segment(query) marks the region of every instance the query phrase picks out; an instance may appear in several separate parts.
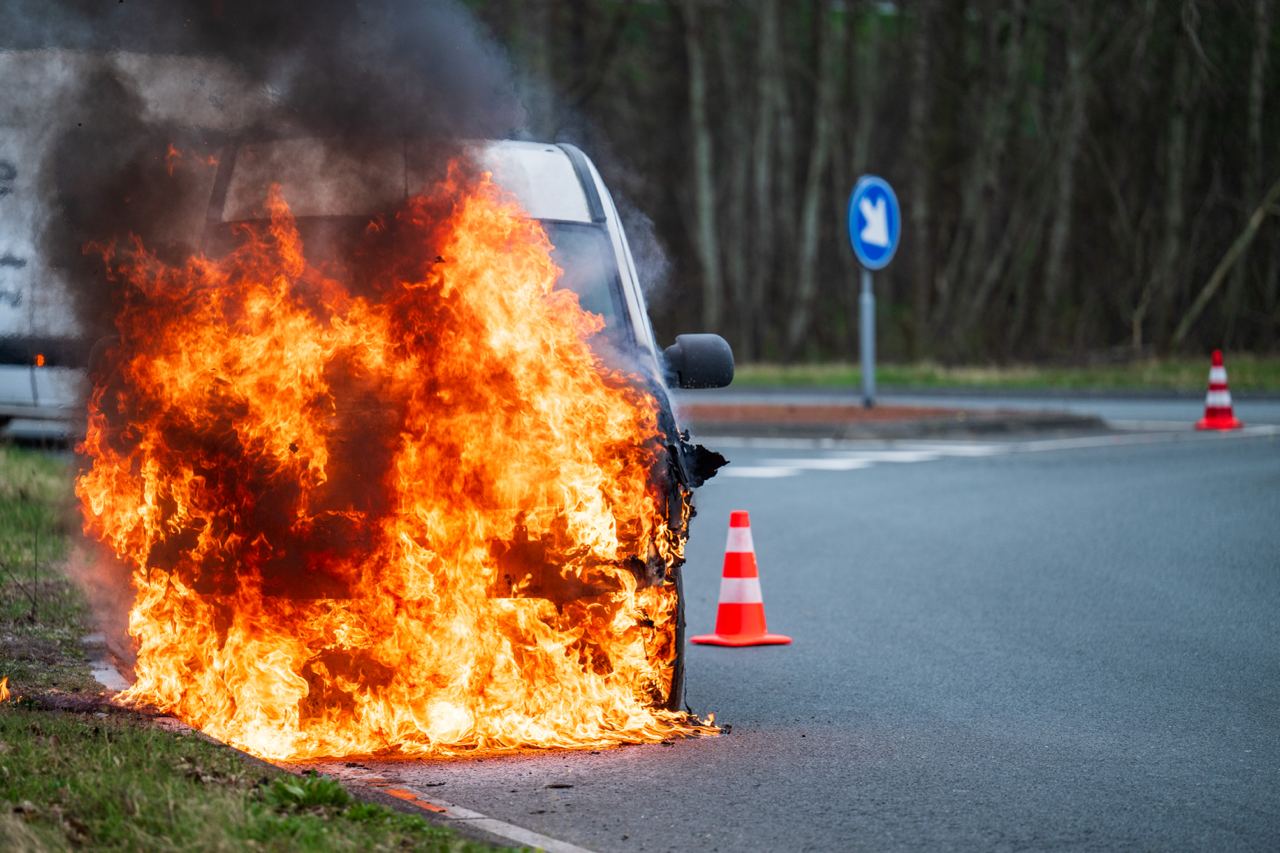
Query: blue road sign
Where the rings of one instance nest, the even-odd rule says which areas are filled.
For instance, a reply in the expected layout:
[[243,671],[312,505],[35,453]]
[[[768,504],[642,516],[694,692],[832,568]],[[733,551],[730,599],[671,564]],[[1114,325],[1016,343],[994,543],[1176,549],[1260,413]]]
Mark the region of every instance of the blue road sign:
[[857,182],[851,194],[848,209],[848,227],[851,244],[857,258],[863,267],[870,270],[878,270],[884,268],[894,256],[899,241],[901,230],[900,210],[896,196],[888,183],[875,175],[864,175]]

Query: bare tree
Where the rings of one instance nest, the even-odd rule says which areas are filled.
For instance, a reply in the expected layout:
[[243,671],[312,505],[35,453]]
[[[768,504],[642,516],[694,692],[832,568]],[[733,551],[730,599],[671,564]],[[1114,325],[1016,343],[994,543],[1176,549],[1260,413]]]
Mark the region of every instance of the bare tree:
[[1067,3],[1065,9],[1067,35],[1066,40],[1066,77],[1062,93],[1062,129],[1060,147],[1056,156],[1056,206],[1051,226],[1045,263],[1044,288],[1040,308],[1038,342],[1042,353],[1051,348],[1055,324],[1058,318],[1066,271],[1068,243],[1070,239],[1074,208],[1076,176],[1076,165],[1084,135],[1086,118],[1087,83],[1084,67],[1085,40],[1087,32],[1086,11],[1081,4]]
[[689,119],[693,145],[694,199],[696,244],[702,273],[702,323],[706,328],[717,329],[721,327],[723,286],[716,216],[716,199],[712,134],[707,102],[707,74],[701,14],[697,0],[684,0],[684,39],[688,71]]
[[839,62],[844,52],[844,15],[834,15],[831,0],[818,0],[815,13],[820,16],[819,57],[819,71],[815,85],[815,103],[807,172],[801,208],[797,267],[796,292],[788,324],[786,347],[788,354],[794,357],[800,351],[811,322],[812,310],[818,287],[818,251],[821,207],[827,184],[828,163],[833,140],[835,101],[839,80]]
[[933,280],[930,192],[931,167],[929,115],[930,111],[932,35],[935,10],[934,0],[918,0],[912,24],[911,43],[911,73],[912,87],[908,109],[908,144],[915,166],[912,170],[908,198],[908,214],[911,230],[908,242],[912,249],[912,352],[917,357],[928,356],[932,350],[932,342],[928,331]]
[[[1253,9],[1254,39],[1250,56],[1248,87],[1246,138],[1246,151],[1242,181],[1242,200],[1250,206],[1259,198],[1262,191],[1263,138],[1262,130],[1268,47],[1271,36],[1270,17],[1270,0],[1254,0]],[[1244,310],[1244,299],[1247,277],[1247,246],[1244,254],[1234,265],[1226,298],[1227,308],[1227,323],[1224,340],[1229,343],[1234,336],[1236,323]]]
[[749,293],[750,297],[749,307],[754,321],[748,347],[757,354],[764,345],[762,326],[764,320],[766,291],[774,272],[776,254],[774,180],[774,154],[778,146],[777,134],[780,110],[785,107],[785,87],[781,79],[783,71],[779,29],[779,0],[761,0],[758,4],[756,74],[756,114],[752,144],[752,237]]
[[[727,142],[721,146],[720,157],[723,167],[720,173],[728,176],[722,191],[721,241],[732,321],[726,321],[726,330],[735,332],[731,341],[739,358],[750,361],[755,355],[752,323],[756,310],[749,296],[750,262],[750,208],[749,187],[751,163],[749,146],[744,142],[750,138],[750,109],[729,109],[722,119],[723,135]],[[745,83],[737,48],[726,14],[720,13],[715,16],[715,39],[723,88],[728,92],[741,92]]]
[[1185,193],[1188,140],[1188,116],[1193,100],[1194,78],[1198,76],[1192,56],[1195,22],[1198,16],[1193,0],[1185,0],[1182,7],[1181,33],[1174,43],[1171,100],[1165,144],[1165,176],[1162,230],[1155,267],[1152,273],[1154,293],[1154,321],[1157,332],[1162,336],[1168,333],[1173,309],[1182,295],[1184,278],[1178,260],[1185,238]]
[[[880,343],[886,358],[1021,358],[1123,347],[1131,353],[1219,344],[1274,349],[1280,336],[1280,231],[1268,210],[1247,242],[1240,241],[1267,190],[1280,175],[1280,110],[1275,110],[1277,29],[1276,0],[1142,0],[1128,5],[1094,0],[791,0],[670,0],[660,3],[625,0],[506,0],[473,6],[512,47],[534,134],[607,141],[606,178],[649,214],[693,292],[660,301],[655,322],[664,335],[687,327],[689,304],[700,305],[705,326],[728,335],[743,359],[845,357],[854,338],[855,264],[842,234],[848,188],[860,171],[880,172],[898,185],[904,212],[902,248],[881,289]],[[542,99],[534,81],[549,77],[556,97]]]

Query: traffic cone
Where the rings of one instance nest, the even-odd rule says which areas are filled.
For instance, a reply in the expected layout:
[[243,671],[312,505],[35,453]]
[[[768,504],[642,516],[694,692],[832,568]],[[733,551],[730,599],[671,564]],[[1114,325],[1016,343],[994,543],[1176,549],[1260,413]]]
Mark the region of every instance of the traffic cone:
[[791,637],[767,633],[765,614],[748,515],[747,511],[733,511],[731,515],[721,582],[715,633],[691,637],[693,643],[736,647],[759,645],[790,644]]
[[1234,416],[1225,367],[1221,350],[1213,350],[1204,417],[1196,423],[1197,430],[1228,430],[1241,428],[1243,424]]

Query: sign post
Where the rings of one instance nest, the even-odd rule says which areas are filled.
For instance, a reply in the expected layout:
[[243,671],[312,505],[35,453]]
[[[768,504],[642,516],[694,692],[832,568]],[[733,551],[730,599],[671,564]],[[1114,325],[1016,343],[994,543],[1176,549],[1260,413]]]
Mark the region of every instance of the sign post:
[[859,300],[860,352],[862,375],[862,392],[864,407],[873,407],[876,394],[875,371],[875,303],[872,272],[884,268],[892,260],[898,245],[901,229],[900,212],[896,196],[888,183],[875,175],[864,175],[855,184],[848,204],[848,228],[851,245],[861,267],[861,291]]
[[868,408],[873,406],[876,393],[875,374],[875,301],[871,271],[863,267],[860,274],[861,288],[859,303],[859,334],[863,405]]

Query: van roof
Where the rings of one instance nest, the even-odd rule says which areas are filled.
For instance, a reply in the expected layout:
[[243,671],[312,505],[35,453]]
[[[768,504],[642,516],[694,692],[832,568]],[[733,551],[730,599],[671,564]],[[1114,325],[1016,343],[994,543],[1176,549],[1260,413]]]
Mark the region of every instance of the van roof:
[[[427,177],[414,154],[416,146],[430,145],[428,141],[396,140],[362,146],[358,157],[324,139],[296,138],[238,145],[221,217],[222,222],[261,218],[266,186],[277,182],[296,216],[355,216],[371,214],[426,188]],[[469,147],[481,168],[491,172],[496,183],[514,195],[532,218],[580,222],[592,221],[588,201],[573,164],[563,149],[553,144],[503,140],[472,142]]]

